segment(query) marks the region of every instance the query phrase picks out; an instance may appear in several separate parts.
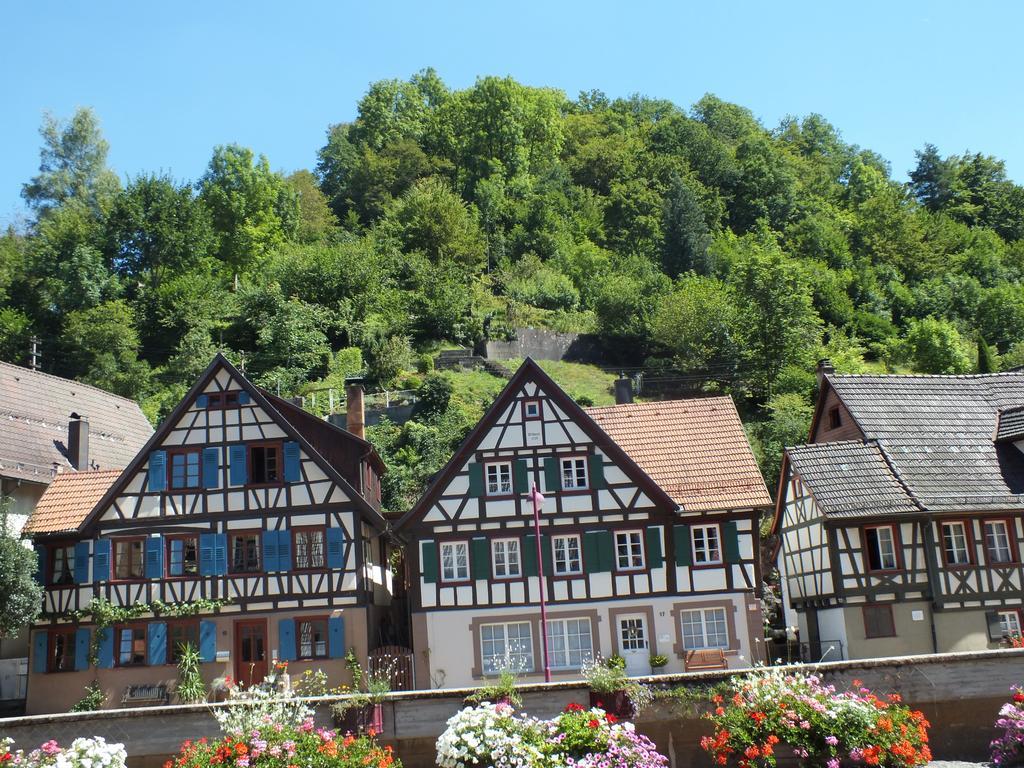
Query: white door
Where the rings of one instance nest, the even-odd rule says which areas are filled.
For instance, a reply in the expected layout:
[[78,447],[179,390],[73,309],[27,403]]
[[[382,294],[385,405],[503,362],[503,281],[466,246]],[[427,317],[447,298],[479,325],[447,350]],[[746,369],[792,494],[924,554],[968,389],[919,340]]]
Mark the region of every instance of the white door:
[[619,644],[620,652],[626,662],[626,672],[631,676],[646,675],[650,674],[650,658],[648,631],[645,615],[640,614],[635,615],[622,615],[618,617]]

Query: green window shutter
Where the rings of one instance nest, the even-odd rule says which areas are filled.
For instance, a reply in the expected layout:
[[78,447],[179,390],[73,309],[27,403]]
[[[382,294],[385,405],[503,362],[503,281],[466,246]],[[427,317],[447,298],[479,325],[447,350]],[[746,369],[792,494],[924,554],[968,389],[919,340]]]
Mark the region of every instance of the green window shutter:
[[588,574],[592,573],[601,572],[600,562],[599,539],[599,533],[594,531],[583,533],[582,544],[583,550],[582,554],[583,560],[584,573]]
[[427,583],[436,583],[438,576],[438,555],[436,542],[432,541],[424,541],[420,543],[421,561],[421,570],[423,581]]
[[547,535],[542,535],[541,540],[541,546],[542,552],[544,573],[546,577],[553,575],[553,545],[551,536]]
[[593,454],[588,457],[591,487],[595,489],[603,489],[607,486],[604,474],[604,457],[598,454]]
[[490,579],[491,573],[490,540],[485,537],[476,537],[471,540],[472,562],[472,579]]
[[536,536],[533,534],[529,534],[524,537],[522,557],[524,575],[528,577],[538,575],[538,568],[536,546]]
[[737,563],[741,562],[737,525],[735,521],[728,521],[722,524],[723,550],[725,563]]
[[662,543],[662,528],[658,526],[646,528],[647,560],[648,568],[658,568],[663,566],[664,562]]
[[553,493],[561,490],[560,475],[557,457],[548,457],[544,459],[544,471],[545,493]]
[[482,463],[475,462],[468,465],[469,477],[469,495],[472,497],[481,497],[485,495],[484,474],[484,467]]
[[526,460],[522,459],[518,459],[513,462],[513,473],[514,489],[517,494],[523,494],[530,492],[529,483],[529,473]]
[[604,572],[613,571],[615,566],[615,551],[614,536],[611,531],[600,531],[597,533],[598,539],[599,563],[599,571]]
[[677,566],[688,566],[692,565],[692,553],[690,533],[690,527],[687,525],[676,525],[673,527],[675,551],[675,560]]

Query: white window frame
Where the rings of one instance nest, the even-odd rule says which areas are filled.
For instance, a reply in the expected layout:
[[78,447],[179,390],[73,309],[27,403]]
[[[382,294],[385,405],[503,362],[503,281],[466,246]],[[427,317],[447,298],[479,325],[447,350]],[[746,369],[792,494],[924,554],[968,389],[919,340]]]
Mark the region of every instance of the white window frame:
[[[863,567],[869,571],[887,571],[898,570],[899,564],[897,541],[895,526],[886,524],[887,525],[866,526],[865,531],[865,549],[864,556],[865,560]],[[866,535],[868,530],[876,531],[877,552],[880,567],[876,569],[871,569],[867,548],[870,544]],[[891,549],[890,553],[885,551],[882,538],[878,533],[882,531],[887,531],[889,536],[888,543]],[[886,563],[887,555],[891,557],[891,566]]]
[[[528,399],[524,401],[523,410],[524,419],[532,420],[541,419],[541,405],[539,400],[533,399]],[[530,412],[531,407],[536,409],[535,413]]]
[[[495,461],[485,463],[484,468],[484,473],[485,491],[487,496],[509,496],[514,494],[513,461]],[[507,483],[503,482],[502,478],[503,470],[507,470]],[[492,468],[495,472],[495,477],[492,491],[492,478],[491,480]]]
[[[533,644],[533,623],[529,621],[523,622],[498,622],[479,625],[479,639],[481,670],[482,674],[496,674],[507,668],[517,672],[532,672],[535,668]],[[510,627],[516,627],[516,642],[522,645],[525,636],[525,647],[510,651],[509,646]],[[500,654],[487,652],[489,643],[493,645],[498,642],[502,645]],[[495,633],[500,627],[500,639]]]
[[[968,531],[966,521],[944,521],[940,523],[941,537],[944,556],[944,561],[947,566],[963,566],[972,564],[970,535]],[[954,544],[953,553],[957,555],[955,559],[950,557],[950,551],[947,545],[947,529],[954,532],[957,527],[962,535],[962,555],[964,559],[960,559],[960,555],[955,553],[961,552],[955,547],[958,543],[955,532],[951,535],[950,543]]]
[[[1003,636],[1007,637],[1022,636],[1021,613],[1017,610],[1012,609],[997,611]],[[1007,620],[1012,618],[1012,622]]]
[[[439,544],[441,582],[452,583],[465,582],[470,580],[469,561],[469,541],[446,541]],[[445,561],[445,549],[452,549],[450,570]],[[460,567],[458,549],[461,548],[463,556]],[[459,575],[464,572],[464,576]]]
[[492,562],[492,572],[495,578],[500,579],[518,578],[522,576],[522,552],[520,538],[501,538],[492,540],[491,544]]
[[[552,536],[552,560],[554,575],[579,575],[583,573],[583,557],[581,536],[577,534]],[[569,541],[575,541],[575,559],[571,555],[572,547],[568,546]],[[562,558],[559,558],[559,542],[567,542],[562,549]],[[575,561],[575,567],[573,567],[573,561]]]
[[[695,565],[704,565],[721,564],[723,560],[721,530],[718,524],[692,526],[691,532],[693,551],[693,561]],[[714,542],[714,549],[708,545],[710,532],[713,532]],[[712,552],[716,557],[709,557]],[[698,541],[698,534],[701,535]]]
[[[679,626],[681,642],[685,651],[716,649],[728,650],[730,641],[727,608],[723,606],[689,609],[680,611]],[[700,645],[688,645],[686,628],[688,622],[691,629],[697,625],[693,618],[699,618],[700,636]],[[713,636],[708,629],[713,627],[714,631]],[[720,623],[718,618],[720,613]]]
[[[1014,562],[1014,554],[1011,539],[1011,528],[1009,522],[1003,519],[983,521],[983,526],[985,538],[986,555],[990,564],[1008,564]],[[1002,543],[998,539],[999,534],[990,530],[990,526],[1001,526]],[[995,554],[1005,551],[1005,559],[996,558]],[[992,547],[994,537],[996,541],[996,547]]]
[[593,628],[589,617],[571,617],[561,618],[555,617],[547,619],[549,664],[551,669],[564,670],[575,670],[581,668],[583,664],[593,659],[594,647]]
[[[576,491],[589,489],[589,469],[586,456],[572,456],[559,459],[560,482],[562,490]],[[582,468],[582,480],[580,474]]]
[[[616,570],[620,572],[632,572],[644,570],[646,566],[643,531],[637,530],[616,531],[614,535]],[[620,550],[620,540],[625,537],[628,550],[625,554]],[[622,565],[624,555],[626,559],[626,564]],[[639,556],[639,565],[634,561]]]

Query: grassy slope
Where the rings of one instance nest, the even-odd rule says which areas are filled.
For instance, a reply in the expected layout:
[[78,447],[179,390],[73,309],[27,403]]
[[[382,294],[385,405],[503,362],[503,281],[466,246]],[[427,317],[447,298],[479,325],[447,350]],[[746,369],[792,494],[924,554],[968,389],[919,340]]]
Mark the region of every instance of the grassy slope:
[[[595,405],[607,405],[614,404],[613,387],[615,376],[591,365],[559,361],[539,360],[538,364],[567,392],[574,397],[584,396],[592,400]],[[472,401],[488,395],[492,397],[499,393],[505,382],[482,371],[447,372],[455,388],[453,394],[463,401]],[[521,365],[522,360],[498,361],[513,372]]]

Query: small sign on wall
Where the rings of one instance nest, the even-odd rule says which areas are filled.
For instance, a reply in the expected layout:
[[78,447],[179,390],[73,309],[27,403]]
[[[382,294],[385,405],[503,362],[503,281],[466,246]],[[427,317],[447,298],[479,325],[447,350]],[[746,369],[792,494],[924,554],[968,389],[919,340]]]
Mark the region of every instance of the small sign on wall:
[[913,610],[911,615],[912,621],[924,621],[924,614],[923,610]]
[[216,653],[216,662],[226,662],[230,661],[230,651],[226,650],[218,650]]

